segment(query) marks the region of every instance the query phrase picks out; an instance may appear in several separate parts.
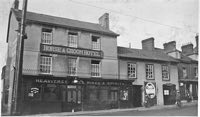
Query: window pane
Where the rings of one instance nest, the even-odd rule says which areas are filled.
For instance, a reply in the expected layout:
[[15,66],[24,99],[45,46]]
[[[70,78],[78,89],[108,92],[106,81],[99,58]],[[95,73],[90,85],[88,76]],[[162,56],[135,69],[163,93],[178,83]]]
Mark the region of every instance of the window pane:
[[100,38],[95,36],[92,36],[92,49],[96,50],[100,50]]
[[100,61],[92,60],[91,63],[91,73],[92,71],[91,75],[94,76],[100,76]]
[[50,29],[49,31],[45,30],[42,32],[42,41],[40,41],[44,44],[52,44],[52,31]]
[[71,58],[69,58],[68,61],[68,74],[73,76],[76,75],[77,75],[77,67],[76,69],[77,65],[76,66],[77,62],[77,59]]
[[45,101],[58,101],[60,97],[60,95],[59,91],[60,91],[58,86],[57,86],[54,84],[47,84],[44,88],[44,97]]
[[153,75],[153,65],[146,65],[146,78],[149,79],[153,79],[154,78]]
[[52,57],[46,56],[41,56],[40,61],[40,72],[42,73],[46,73],[50,74],[51,72],[52,61]]
[[162,76],[163,80],[169,80],[169,73],[168,66],[166,65],[162,65]]
[[132,63],[128,63],[128,77],[131,78],[136,78],[136,64]]
[[77,48],[77,44],[78,36],[77,34],[69,34],[68,37],[68,43],[69,47],[73,47]]

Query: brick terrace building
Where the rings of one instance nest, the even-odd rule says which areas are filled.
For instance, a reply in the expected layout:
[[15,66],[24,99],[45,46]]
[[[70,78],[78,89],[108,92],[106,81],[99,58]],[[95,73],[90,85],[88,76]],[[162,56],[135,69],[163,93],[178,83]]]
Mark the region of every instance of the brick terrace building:
[[[119,80],[118,71],[117,46],[117,37],[119,35],[109,30],[109,14],[105,14],[99,18],[99,24],[85,22],[52,16],[29,12],[27,12],[26,31],[28,38],[24,43],[23,70],[23,90],[21,95],[23,102],[22,108],[24,113],[46,113],[50,112],[75,111],[94,110],[101,109],[118,108],[119,90],[125,88],[131,84],[129,81],[123,80]],[[9,19],[7,42],[8,42],[8,50],[6,79],[8,79],[9,84],[8,111],[10,114],[13,97],[13,86],[15,69],[12,68],[15,64],[16,42],[18,37],[18,33],[15,30],[19,29],[19,22],[21,18],[21,11],[17,9],[11,9]]]

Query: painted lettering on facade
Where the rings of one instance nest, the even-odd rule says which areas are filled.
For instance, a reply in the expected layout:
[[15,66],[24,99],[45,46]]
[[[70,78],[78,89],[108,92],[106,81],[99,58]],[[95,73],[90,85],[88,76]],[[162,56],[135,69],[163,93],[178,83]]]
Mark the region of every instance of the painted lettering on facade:
[[74,55],[78,56],[91,57],[99,58],[103,58],[103,53],[102,51],[90,50],[77,48],[65,47],[58,46],[54,45],[49,45],[41,44],[41,51],[44,52],[59,54]]
[[125,85],[125,83],[119,82],[110,82],[102,81],[104,82],[92,81],[87,81],[86,84],[91,85]]
[[35,79],[35,82],[38,83],[52,84],[67,84],[69,82],[66,80],[59,80],[45,79]]

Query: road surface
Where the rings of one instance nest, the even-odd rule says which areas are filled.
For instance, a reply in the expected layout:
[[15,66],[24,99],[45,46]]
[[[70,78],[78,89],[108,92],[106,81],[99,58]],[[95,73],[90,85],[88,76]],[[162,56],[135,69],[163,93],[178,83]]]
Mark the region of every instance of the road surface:
[[179,108],[181,109],[177,108],[164,109],[154,110],[138,111],[134,110],[126,111],[116,112],[100,113],[87,114],[83,114],[77,115],[77,114],[74,116],[83,116],[81,115],[86,116],[197,116],[198,110],[197,105],[192,105],[194,106],[190,106]]

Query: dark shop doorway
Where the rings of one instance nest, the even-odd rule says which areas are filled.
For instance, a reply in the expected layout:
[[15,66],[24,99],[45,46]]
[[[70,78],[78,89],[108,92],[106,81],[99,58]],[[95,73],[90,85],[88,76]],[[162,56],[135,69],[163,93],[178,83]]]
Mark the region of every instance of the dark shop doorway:
[[142,105],[141,106],[142,102],[142,93],[141,88],[142,90],[142,85],[134,85],[133,88],[132,96],[133,102],[133,106],[136,107],[141,107]]
[[175,104],[176,100],[176,85],[174,84],[169,83],[171,84],[163,84],[163,93],[164,101],[164,105],[170,105]]

